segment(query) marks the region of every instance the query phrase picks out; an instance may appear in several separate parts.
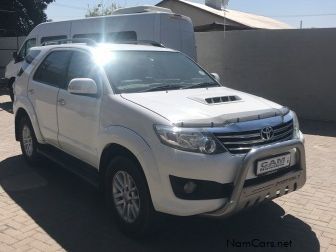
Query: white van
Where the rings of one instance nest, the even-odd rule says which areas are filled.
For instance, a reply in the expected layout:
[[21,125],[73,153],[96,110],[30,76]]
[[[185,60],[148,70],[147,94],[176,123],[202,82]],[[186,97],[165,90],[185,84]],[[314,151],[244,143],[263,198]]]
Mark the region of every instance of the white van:
[[96,17],[74,20],[55,22],[49,22],[40,24],[33,29],[27,37],[20,49],[18,53],[13,53],[13,58],[6,68],[5,74],[5,78],[8,84],[12,101],[14,96],[12,87],[22,62],[28,51],[31,47],[41,45],[42,43],[56,40],[78,38],[89,38],[97,41],[114,42],[141,40],[150,40],[161,43],[166,47],[181,51],[196,61],[196,51],[194,34],[192,20],[188,17],[179,15],[174,13],[169,9],[153,6],[138,6],[116,10],[111,16]]

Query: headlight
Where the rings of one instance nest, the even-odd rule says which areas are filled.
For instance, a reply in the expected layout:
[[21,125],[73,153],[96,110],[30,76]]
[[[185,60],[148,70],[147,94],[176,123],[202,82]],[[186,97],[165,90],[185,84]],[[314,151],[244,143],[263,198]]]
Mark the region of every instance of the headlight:
[[211,133],[205,132],[199,129],[173,127],[173,126],[154,125],[154,128],[161,142],[164,144],[174,148],[186,151],[203,153],[206,154],[214,154],[226,151],[219,142],[215,139]]
[[293,119],[293,131],[294,129],[293,134],[294,138],[298,138],[300,137],[300,133],[299,122],[298,118],[295,112],[293,111],[291,111]]

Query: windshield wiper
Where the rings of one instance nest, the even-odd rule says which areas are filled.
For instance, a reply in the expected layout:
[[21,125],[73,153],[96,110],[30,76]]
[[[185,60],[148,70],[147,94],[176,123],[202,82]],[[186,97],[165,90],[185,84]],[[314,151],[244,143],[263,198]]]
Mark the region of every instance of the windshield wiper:
[[149,92],[154,91],[169,90],[180,89],[185,86],[183,86],[175,84],[168,84],[170,85],[166,85],[158,86],[154,87],[143,90],[142,92]]
[[182,88],[185,89],[201,88],[206,87],[215,87],[215,86],[219,87],[221,85],[215,82],[201,82],[203,83],[198,83],[191,85],[186,85]]

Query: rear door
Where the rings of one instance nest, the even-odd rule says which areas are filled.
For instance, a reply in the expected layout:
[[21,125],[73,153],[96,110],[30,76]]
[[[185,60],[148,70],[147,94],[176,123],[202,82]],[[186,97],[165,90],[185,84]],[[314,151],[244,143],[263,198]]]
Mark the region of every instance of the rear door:
[[161,43],[166,47],[181,51],[182,47],[181,35],[180,26],[180,17],[172,14],[168,14],[166,15],[161,15],[161,27],[160,31],[161,39]]
[[196,60],[196,51],[194,33],[192,22],[186,17],[180,15],[174,14],[168,14],[166,15],[161,15],[161,27],[160,31],[161,39],[161,43],[167,47],[180,51],[184,53],[195,60]]
[[57,134],[58,136],[57,109],[57,100],[59,91],[61,87],[64,87],[66,75],[67,66],[70,59],[71,51],[67,50],[57,50],[49,53],[36,70],[32,79],[29,83],[28,90],[28,96],[34,107],[41,132],[44,138],[47,142],[56,146],[58,145]]
[[[60,89],[58,97],[59,102],[57,110],[59,130],[58,140],[62,149],[76,157],[92,165],[95,165],[97,161],[97,152],[96,143],[99,126],[100,105],[102,89],[99,75],[99,71],[88,53],[80,50],[74,50],[68,68],[68,74],[65,87]],[[96,82],[99,91],[97,96],[90,96],[86,95],[72,94],[67,91],[67,85],[73,78],[91,78]]]

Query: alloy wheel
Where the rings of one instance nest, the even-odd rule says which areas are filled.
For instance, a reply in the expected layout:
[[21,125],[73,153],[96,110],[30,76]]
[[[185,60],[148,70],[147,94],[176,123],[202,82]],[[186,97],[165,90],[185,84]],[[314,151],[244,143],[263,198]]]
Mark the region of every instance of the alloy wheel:
[[125,171],[118,171],[114,176],[112,181],[113,199],[118,213],[122,219],[128,223],[133,223],[138,217],[140,213],[140,199],[138,189],[133,179],[130,174]]

